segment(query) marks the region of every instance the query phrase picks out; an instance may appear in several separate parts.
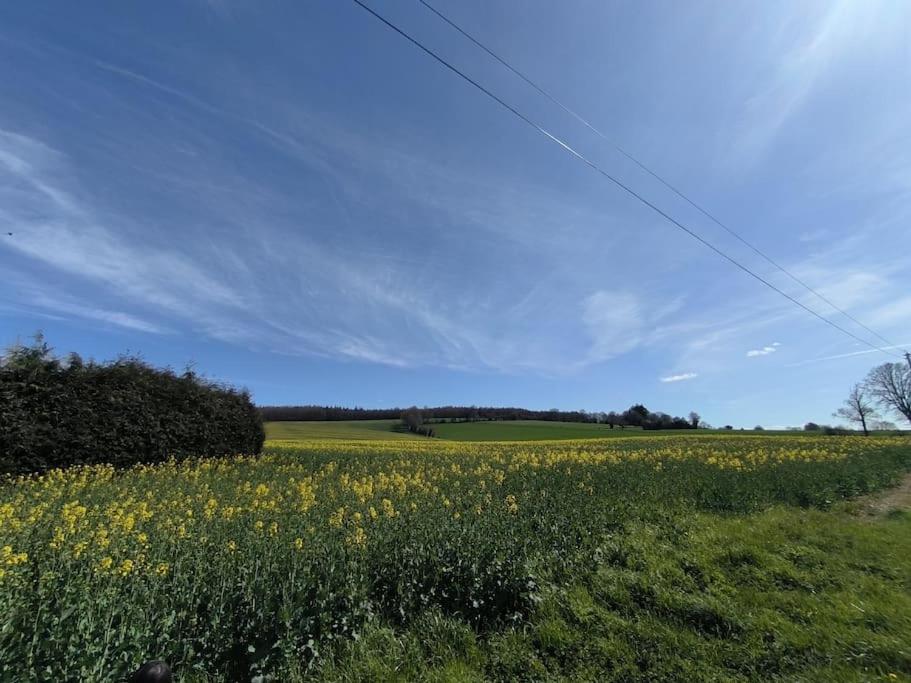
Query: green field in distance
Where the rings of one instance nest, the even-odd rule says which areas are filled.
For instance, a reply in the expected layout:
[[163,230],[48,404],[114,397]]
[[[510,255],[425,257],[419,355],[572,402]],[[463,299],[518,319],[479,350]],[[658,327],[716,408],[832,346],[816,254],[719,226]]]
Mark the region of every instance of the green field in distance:
[[400,425],[400,420],[359,420],[357,421],[282,421],[265,423],[266,437],[270,440],[297,440],[302,441],[324,439],[347,440],[373,440],[422,438],[403,431],[394,430]]
[[[438,439],[460,441],[509,441],[560,440],[642,436],[666,436],[695,433],[691,430],[644,431],[638,428],[612,429],[607,425],[602,424],[522,420],[443,423],[431,425]],[[265,426],[268,440],[313,440],[324,439],[347,440],[370,440],[427,438],[413,435],[403,431],[399,420],[364,420],[360,421],[297,421],[267,422]],[[756,433],[750,431],[699,430],[700,436],[712,433]],[[766,431],[767,435],[779,433]],[[779,432],[791,434],[795,432]]]
[[[606,424],[528,420],[510,421],[488,421],[429,424],[434,430],[438,439],[456,441],[520,441],[563,440],[646,436],[701,435],[718,434],[791,435],[805,433],[801,431],[707,430],[644,430],[632,427],[612,429]],[[301,441],[326,439],[335,440],[378,440],[427,438],[407,433],[402,426],[400,420],[354,420],[350,421],[291,421],[265,422],[266,439]],[[896,435],[904,432],[876,432],[882,435]]]
[[434,429],[437,438],[462,441],[514,441],[537,440],[557,440],[599,438],[618,436],[633,436],[644,432],[640,429],[612,429],[605,424],[542,421],[531,420],[510,421],[459,422],[428,425]]
[[[430,424],[439,439],[462,441],[497,441],[562,440],[642,435],[643,430],[631,428],[611,430],[609,426],[601,424],[552,422],[548,421],[519,420],[512,421],[470,422]],[[423,438],[404,431],[399,420],[365,420],[361,421],[304,421],[266,422],[267,440],[312,440],[316,439],[361,440],[404,439]],[[653,435],[658,432],[648,432]]]

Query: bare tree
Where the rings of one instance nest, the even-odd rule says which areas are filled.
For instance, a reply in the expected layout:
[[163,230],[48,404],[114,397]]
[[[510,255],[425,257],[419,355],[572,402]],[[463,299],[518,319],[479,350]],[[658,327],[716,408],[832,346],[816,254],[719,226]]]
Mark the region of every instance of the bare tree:
[[832,416],[852,422],[860,424],[865,436],[869,435],[867,424],[867,420],[876,417],[875,407],[868,396],[868,389],[862,384],[855,384],[852,389],[848,398],[844,401],[844,405],[834,412]]
[[690,411],[688,418],[690,423],[693,429],[698,428],[700,423],[701,417],[696,411]]
[[871,370],[865,382],[867,388],[872,397],[882,406],[889,410],[901,414],[911,423],[911,369],[902,364],[896,363],[886,363]]

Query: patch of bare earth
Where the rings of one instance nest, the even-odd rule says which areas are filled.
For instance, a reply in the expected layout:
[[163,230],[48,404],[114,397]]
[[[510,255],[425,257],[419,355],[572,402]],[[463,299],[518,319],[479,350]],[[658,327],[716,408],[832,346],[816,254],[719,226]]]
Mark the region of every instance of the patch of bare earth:
[[911,473],[907,473],[897,486],[864,497],[858,500],[859,506],[857,510],[861,516],[870,517],[880,517],[897,510],[911,510]]

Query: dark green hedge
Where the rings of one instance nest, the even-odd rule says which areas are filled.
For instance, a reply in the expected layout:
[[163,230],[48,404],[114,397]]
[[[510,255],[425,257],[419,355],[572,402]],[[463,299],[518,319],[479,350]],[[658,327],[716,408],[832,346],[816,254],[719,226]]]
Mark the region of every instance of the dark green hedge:
[[33,347],[15,347],[6,354],[0,367],[0,474],[24,474],[83,464],[110,463],[118,467],[189,457],[260,453],[265,437],[261,418],[248,393],[202,379],[189,371],[178,376],[170,370],[155,369],[137,358],[129,357],[106,363],[84,363],[73,354],[65,362],[53,357],[40,336]]

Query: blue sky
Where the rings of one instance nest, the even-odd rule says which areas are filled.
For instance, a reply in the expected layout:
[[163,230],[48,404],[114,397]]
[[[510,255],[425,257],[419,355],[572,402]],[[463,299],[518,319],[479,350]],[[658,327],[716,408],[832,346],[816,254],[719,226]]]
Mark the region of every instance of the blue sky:
[[[42,328],[57,349],[105,359],[127,350],[178,368],[192,361],[203,374],[248,386],[259,403],[327,403],[351,405],[498,404],[595,410],[623,408],[634,402],[679,415],[696,408],[712,424],[779,425],[828,420],[853,382],[884,360],[761,286],[621,192],[348,2],[269,3],[222,1],[169,5],[142,3],[9,3],[0,8],[0,225],[4,293],[0,301],[0,342],[10,343]],[[826,296],[897,344],[911,344],[911,5],[900,2],[495,2],[436,0],[439,8]],[[372,5],[489,87],[784,290],[847,327],[851,325],[632,165],[601,140],[465,41],[414,0],[396,0]]]

